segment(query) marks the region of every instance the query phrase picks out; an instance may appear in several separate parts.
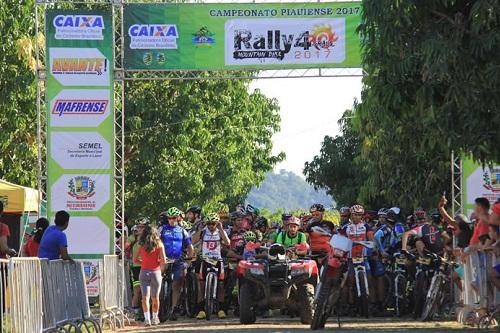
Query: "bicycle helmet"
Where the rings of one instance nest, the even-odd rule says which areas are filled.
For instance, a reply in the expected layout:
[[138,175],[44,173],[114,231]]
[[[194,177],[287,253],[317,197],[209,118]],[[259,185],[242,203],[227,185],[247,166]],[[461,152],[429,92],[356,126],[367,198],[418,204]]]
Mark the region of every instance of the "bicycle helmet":
[[283,213],[281,217],[282,219],[282,221],[284,221],[288,220],[293,217],[293,215],[288,213]]
[[386,214],[386,220],[390,223],[395,223],[398,219],[398,215],[394,210],[390,209],[389,209]]
[[364,214],[365,211],[363,206],[359,205],[353,205],[350,209],[350,213],[353,214]]
[[441,222],[441,218],[442,218],[440,213],[438,212],[433,212],[431,215],[432,222],[437,224]]
[[208,213],[205,217],[205,223],[208,224],[215,224],[220,221],[220,218],[218,214],[216,213]]
[[323,205],[319,203],[317,203],[313,204],[310,208],[310,213],[315,212],[315,211],[324,212],[325,210],[324,206]]
[[138,225],[148,225],[150,224],[150,220],[149,219],[145,217],[142,217],[138,219],[136,223]]
[[255,226],[257,227],[255,228],[260,228],[264,226],[268,227],[269,225],[268,221],[265,217],[261,216],[257,218]]
[[345,214],[349,215],[350,213],[350,208],[345,206],[343,208],[342,206],[339,210],[339,213],[342,215],[347,215]]
[[168,215],[166,211],[160,213],[158,218],[158,222],[160,225],[165,224],[169,223],[168,222]]
[[252,241],[256,241],[256,234],[252,231],[245,231],[247,232],[243,233],[243,239],[247,242]]
[[220,203],[217,204],[216,211],[220,213],[227,213],[225,214],[229,213],[229,209],[228,205],[225,204],[220,202]]
[[172,207],[168,209],[166,213],[167,215],[167,217],[177,217],[182,215],[182,211],[175,207]]
[[247,204],[245,211],[248,215],[249,214],[259,215],[259,211],[260,212],[258,208],[251,206],[253,205]]
[[294,216],[292,216],[289,220],[288,218],[287,225],[293,224],[296,225],[300,227],[300,225],[301,223],[299,218]]
[[187,209],[186,213],[192,212],[194,214],[199,216],[200,214],[201,216],[202,208],[198,206],[192,206]]
[[426,213],[424,209],[419,207],[414,210],[414,214],[413,214],[417,220],[420,219],[425,219],[426,217]]
[[377,213],[378,216],[387,217],[388,209],[384,208],[381,208]]

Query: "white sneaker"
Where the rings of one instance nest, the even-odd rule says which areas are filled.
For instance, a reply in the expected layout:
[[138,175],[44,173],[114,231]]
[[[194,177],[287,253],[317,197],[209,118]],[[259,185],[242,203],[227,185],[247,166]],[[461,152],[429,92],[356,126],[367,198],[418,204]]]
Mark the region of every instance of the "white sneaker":
[[159,325],[160,323],[160,321],[158,317],[153,317],[152,320],[152,325]]
[[145,327],[150,326],[151,326],[151,321],[149,320],[145,320],[144,322],[144,326],[147,326]]

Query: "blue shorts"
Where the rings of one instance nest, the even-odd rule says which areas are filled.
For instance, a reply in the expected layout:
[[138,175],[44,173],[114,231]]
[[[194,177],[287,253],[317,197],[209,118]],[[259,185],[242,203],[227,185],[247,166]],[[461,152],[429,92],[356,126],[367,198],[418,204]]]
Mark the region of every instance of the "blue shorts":
[[184,279],[186,271],[186,265],[184,261],[180,260],[176,260],[173,264],[173,277],[174,281],[178,281]]
[[[349,275],[353,275],[354,273],[354,265],[351,258],[349,258],[348,261],[348,269]],[[365,258],[364,264],[367,275],[371,274],[371,269],[370,267],[368,258]]]
[[498,274],[500,275],[500,264],[496,264],[498,265],[494,266],[494,269],[497,273]]
[[379,277],[384,275],[386,271],[386,268],[384,264],[381,259],[381,258],[378,257],[378,258],[370,260],[369,259],[370,269],[371,271],[373,276],[375,277]]

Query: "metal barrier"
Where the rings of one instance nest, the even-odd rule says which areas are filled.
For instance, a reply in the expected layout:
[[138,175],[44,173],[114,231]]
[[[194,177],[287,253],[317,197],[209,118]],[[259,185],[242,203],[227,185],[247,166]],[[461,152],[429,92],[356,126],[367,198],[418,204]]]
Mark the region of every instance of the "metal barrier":
[[462,280],[462,298],[464,306],[458,314],[458,321],[464,324],[476,325],[478,320],[484,313],[484,311],[490,310],[497,306],[500,300],[499,291],[489,282],[489,270],[493,265],[495,258],[494,254],[489,252],[475,252],[470,255],[467,261],[464,265],[464,274]]
[[10,308],[11,310],[10,303],[10,294],[7,288],[8,283],[7,278],[8,280],[8,273],[7,275],[8,269],[9,261],[5,259],[0,259],[0,320],[0,332],[7,332],[5,333],[11,332],[11,317]]
[[100,279],[100,309],[101,314],[100,318],[102,327],[107,323],[113,331],[114,329],[124,327],[125,318],[123,302],[124,286],[123,279],[124,273],[121,259],[116,255],[105,255],[102,262],[99,263]]

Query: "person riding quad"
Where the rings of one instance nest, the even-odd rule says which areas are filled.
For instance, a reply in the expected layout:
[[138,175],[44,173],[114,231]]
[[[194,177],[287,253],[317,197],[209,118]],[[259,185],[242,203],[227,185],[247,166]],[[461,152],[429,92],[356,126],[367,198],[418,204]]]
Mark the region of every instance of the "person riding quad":
[[[223,229],[218,213],[210,213],[204,218],[206,227],[193,235],[193,242],[201,241],[202,245],[202,257],[207,257],[218,260],[217,269],[218,267],[218,279],[223,282],[225,277],[224,267],[221,250],[223,245],[228,246],[230,242],[229,238]],[[204,310],[205,283],[206,271],[205,262],[201,261],[197,268],[196,272],[199,278],[198,306],[199,310],[197,317],[197,319],[206,319],[206,314]],[[224,301],[225,297],[223,283],[217,283],[217,297],[219,304],[218,318],[222,319],[226,317]]]
[[191,237],[186,230],[179,226],[179,223],[182,219],[182,213],[177,207],[171,207],[166,212],[162,212],[159,217],[159,221],[160,225],[158,229],[162,241],[164,246],[167,258],[176,260],[173,264],[174,278],[172,289],[172,309],[169,315],[169,320],[177,320],[176,308],[179,304],[180,292],[184,283],[184,279],[186,272],[186,266],[182,258],[184,251],[186,251],[189,258],[193,258],[194,252]]
[[[294,216],[293,216],[287,220],[286,224],[285,231],[281,231],[277,236],[276,243],[281,244],[288,248],[298,244],[302,244],[307,245],[307,238],[305,234],[299,231],[300,225],[300,219]],[[306,255],[308,251],[301,250],[297,250],[296,253],[299,256]]]
[[[323,219],[325,209],[323,205],[319,204],[315,204],[311,206],[310,211],[313,217],[309,220],[305,230],[309,237],[310,247],[312,254],[328,253],[330,249],[330,245],[329,243],[331,236],[336,232],[336,228],[332,221],[328,221]],[[321,229],[322,231],[318,232],[314,230]]]

